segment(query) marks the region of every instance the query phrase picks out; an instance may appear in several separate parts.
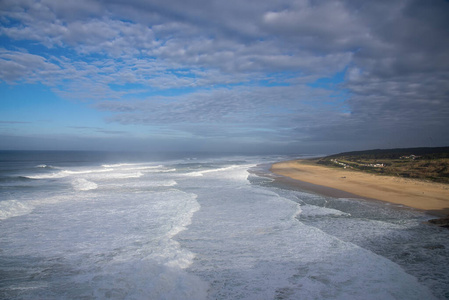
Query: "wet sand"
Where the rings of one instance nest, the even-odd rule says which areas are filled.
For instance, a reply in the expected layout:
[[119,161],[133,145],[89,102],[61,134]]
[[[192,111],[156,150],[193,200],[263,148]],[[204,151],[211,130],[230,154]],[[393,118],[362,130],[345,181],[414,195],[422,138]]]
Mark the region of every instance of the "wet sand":
[[388,176],[383,176],[370,174],[358,171],[322,166],[315,164],[310,160],[295,160],[272,164],[271,170],[273,173],[287,177],[295,180],[297,185],[305,189],[329,196],[350,198],[351,196],[378,200],[405,206],[425,211],[432,214],[440,216],[449,215],[449,185],[424,181]]

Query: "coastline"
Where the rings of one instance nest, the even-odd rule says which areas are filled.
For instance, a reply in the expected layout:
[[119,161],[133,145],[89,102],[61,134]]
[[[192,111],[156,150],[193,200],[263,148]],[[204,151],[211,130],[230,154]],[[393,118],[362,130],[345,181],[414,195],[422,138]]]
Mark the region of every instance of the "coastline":
[[370,174],[358,171],[321,166],[315,164],[309,160],[291,160],[272,164],[270,171],[278,175],[294,180],[295,184],[302,188],[324,195],[336,197],[372,199],[421,210],[433,215],[440,216],[445,216],[449,215],[449,185],[444,184],[390,176],[383,176]]

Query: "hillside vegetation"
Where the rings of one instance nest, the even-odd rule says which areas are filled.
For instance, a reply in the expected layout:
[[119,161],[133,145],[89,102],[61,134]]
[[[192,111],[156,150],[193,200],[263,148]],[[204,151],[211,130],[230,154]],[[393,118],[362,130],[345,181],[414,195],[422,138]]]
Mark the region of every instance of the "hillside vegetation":
[[382,175],[390,175],[408,178],[413,178],[444,183],[449,183],[449,147],[440,147],[436,148],[417,148],[395,149],[382,149],[363,151],[349,152],[328,156],[320,159],[316,162],[319,164],[362,171]]

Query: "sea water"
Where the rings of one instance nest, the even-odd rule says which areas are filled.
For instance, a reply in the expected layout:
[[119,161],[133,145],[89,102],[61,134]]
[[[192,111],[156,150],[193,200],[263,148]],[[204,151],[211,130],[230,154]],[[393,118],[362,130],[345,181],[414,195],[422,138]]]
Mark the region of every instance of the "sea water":
[[210,157],[185,155],[169,158],[78,152],[0,152],[0,299],[449,299],[449,242],[447,230],[423,224],[430,216],[417,211],[372,201],[326,197],[301,190],[277,181],[276,176],[268,171],[269,163],[288,157],[256,157],[232,156]]

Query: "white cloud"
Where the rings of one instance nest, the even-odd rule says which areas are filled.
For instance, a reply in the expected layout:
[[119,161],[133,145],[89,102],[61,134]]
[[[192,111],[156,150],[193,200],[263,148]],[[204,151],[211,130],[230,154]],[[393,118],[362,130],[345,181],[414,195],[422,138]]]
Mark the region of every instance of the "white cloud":
[[[5,0],[0,3],[0,35],[9,42],[0,52],[0,79],[8,83],[41,82],[63,97],[93,101],[96,108],[112,112],[111,121],[127,124],[161,124],[201,136],[213,135],[258,134],[262,137],[287,136],[291,139],[358,141],[379,138],[388,128],[400,132],[411,141],[410,131],[433,130],[442,136],[442,143],[449,139],[442,129],[449,125],[448,91],[449,65],[449,4],[444,0],[427,2],[410,0],[378,1],[289,1],[211,1],[207,0],[185,1],[178,0],[162,1],[124,0],[107,1]],[[309,87],[316,79],[330,77],[345,70],[344,81],[327,90]],[[338,87],[348,99],[343,103],[342,96],[336,97]],[[171,92],[171,97],[159,96]]]
[[11,51],[3,49],[0,49],[0,78],[8,82],[12,82],[20,80],[24,80],[27,82],[34,82],[38,81],[42,73],[52,75],[59,72],[60,70],[59,66],[51,62],[40,56],[20,51]]

